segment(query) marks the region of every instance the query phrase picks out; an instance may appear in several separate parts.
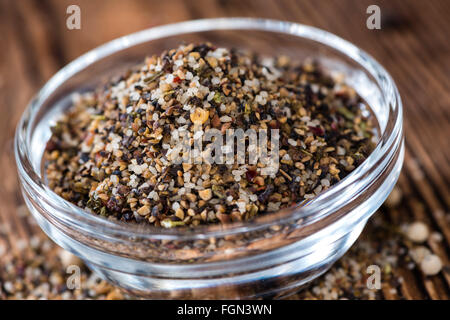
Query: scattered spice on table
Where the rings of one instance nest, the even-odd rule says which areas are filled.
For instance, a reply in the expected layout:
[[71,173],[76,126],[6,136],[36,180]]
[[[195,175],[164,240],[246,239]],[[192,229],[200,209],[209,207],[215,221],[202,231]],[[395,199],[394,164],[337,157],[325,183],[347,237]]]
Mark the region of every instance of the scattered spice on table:
[[[70,253],[60,248],[43,234],[41,233],[28,239],[19,240],[18,251],[10,250],[0,253],[0,300],[9,299],[19,299],[34,300],[41,299],[68,300],[101,299],[114,300],[128,298],[125,294],[92,272],[76,257]],[[72,287],[70,278],[76,271],[68,266],[74,266],[79,268],[79,288]]]
[[[409,239],[406,229],[418,221],[411,221],[406,215],[402,216],[401,227],[393,227],[382,211],[370,219],[365,231],[361,237],[343,257],[335,263],[327,273],[315,280],[296,294],[290,299],[381,299],[390,296],[400,299],[404,298],[401,287],[404,280],[400,268],[416,269],[429,277],[439,277],[439,274],[450,273],[449,265],[445,266],[444,261],[425,244],[417,244]],[[0,299],[128,299],[133,298],[109,284],[87,269],[78,258],[60,248],[39,231],[29,239],[18,240],[16,244],[17,250],[10,249],[0,242]],[[368,289],[367,284],[367,268],[371,265],[378,265],[382,273],[380,290]],[[70,265],[80,266],[80,280],[81,288],[73,290],[67,287],[67,281],[72,274],[66,271]],[[428,241],[442,241],[442,235],[435,232],[429,234]],[[29,216],[31,226],[33,219]]]
[[[371,150],[374,134],[374,125],[367,113],[368,107],[354,90],[330,75],[315,61],[293,61],[284,56],[269,58],[250,52],[215,47],[207,43],[185,45],[148,58],[140,65],[95,91],[75,96],[72,106],[52,129],[53,134],[46,147],[46,175],[50,188],[67,200],[95,214],[128,222],[146,223],[167,228],[249,220],[258,215],[277,211],[313,198],[345,177],[366,159]],[[178,155],[174,150],[182,134],[188,135],[190,143],[213,127],[224,134],[231,129],[266,129],[278,129],[280,137],[279,150],[280,164],[277,171],[269,175],[262,174],[262,169],[271,164],[239,164],[193,163],[173,164]],[[268,137],[268,150],[272,146]]]

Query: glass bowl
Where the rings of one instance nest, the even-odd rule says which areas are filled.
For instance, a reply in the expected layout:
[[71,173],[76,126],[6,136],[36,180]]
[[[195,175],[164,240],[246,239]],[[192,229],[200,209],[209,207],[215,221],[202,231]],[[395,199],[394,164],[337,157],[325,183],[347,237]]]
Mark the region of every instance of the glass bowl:
[[[94,271],[107,280],[136,296],[161,299],[172,298],[196,299],[215,298],[279,298],[297,291],[299,287],[322,274],[349,249],[360,234],[368,219],[384,201],[397,181],[403,161],[402,103],[395,84],[387,72],[367,54],[352,44],[334,35],[319,29],[290,22],[244,18],[220,18],[190,21],[152,28],[116,39],[83,55],[59,71],[39,92],[26,109],[18,125],[15,138],[15,153],[22,192],[27,205],[41,227],[56,243],[78,256]],[[249,49],[270,56],[285,54],[297,59],[312,57],[318,60],[333,73],[345,75],[345,79],[370,106],[379,126],[379,136],[375,149],[365,161],[344,179],[306,204],[259,217],[249,222],[204,226],[192,229],[166,229],[121,223],[88,213],[59,197],[47,187],[42,172],[42,155],[56,118],[69,106],[71,93],[88,91],[134,64],[142,61],[144,57],[185,43],[209,41],[219,46]]]

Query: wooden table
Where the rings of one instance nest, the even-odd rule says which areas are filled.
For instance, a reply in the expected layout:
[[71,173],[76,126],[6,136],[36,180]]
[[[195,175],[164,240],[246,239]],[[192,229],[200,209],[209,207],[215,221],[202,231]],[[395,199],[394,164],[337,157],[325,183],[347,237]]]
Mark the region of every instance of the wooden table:
[[[390,72],[397,84],[403,100],[405,112],[406,150],[405,166],[398,184],[404,194],[401,206],[394,210],[384,210],[389,220],[395,223],[405,218],[424,221],[443,236],[443,242],[428,246],[440,256],[446,266],[441,274],[431,279],[407,269],[396,270],[407,278],[398,295],[385,294],[383,298],[435,299],[448,299],[450,295],[449,259],[450,255],[449,183],[450,177],[449,119],[450,115],[450,45],[448,37],[450,30],[450,1],[443,0],[415,1],[397,0],[393,1],[365,0],[256,1],[231,0],[130,1],[116,0],[1,0],[0,5],[0,109],[0,147],[2,151],[0,158],[0,225],[4,231],[0,236],[0,242],[15,251],[18,239],[26,238],[38,231],[18,213],[23,204],[18,185],[13,150],[13,137],[16,124],[23,110],[34,93],[60,68],[83,53],[111,39],[152,26],[196,18],[227,16],[241,16],[262,17],[300,22],[328,30],[354,43],[375,57]],[[67,30],[66,25],[66,7],[71,4],[80,5],[82,18],[81,30]],[[366,8],[371,4],[380,5],[382,15],[381,30],[366,29]]]

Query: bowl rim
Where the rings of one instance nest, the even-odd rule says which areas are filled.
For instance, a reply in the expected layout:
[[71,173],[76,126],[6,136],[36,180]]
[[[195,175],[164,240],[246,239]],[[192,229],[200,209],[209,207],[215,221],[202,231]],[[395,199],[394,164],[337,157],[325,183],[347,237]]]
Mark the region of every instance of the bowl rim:
[[[260,230],[271,226],[308,217],[308,222],[320,220],[331,215],[344,201],[340,201],[331,208],[329,203],[347,192],[354,194],[365,189],[365,185],[358,188],[352,187],[355,182],[373,171],[378,166],[386,166],[385,157],[389,150],[402,139],[402,103],[396,85],[386,70],[368,54],[351,43],[331,33],[318,28],[297,23],[270,19],[233,17],[227,18],[199,19],[153,27],[117,38],[91,50],[77,58],[61,69],[42,87],[26,108],[16,128],[15,141],[15,156],[20,178],[41,195],[45,195],[44,200],[55,209],[52,213],[58,219],[86,231],[96,230],[95,234],[104,233],[110,236],[135,237],[154,239],[170,239],[183,240],[206,239],[212,236],[220,236]],[[171,36],[200,32],[224,30],[241,30],[243,29],[286,34],[310,40],[331,48],[351,59],[365,69],[375,80],[380,87],[381,92],[395,112],[389,112],[388,122],[392,122],[380,136],[374,149],[364,162],[338,183],[301,206],[296,206],[244,222],[236,222],[225,225],[214,224],[189,228],[163,228],[145,225],[136,225],[108,219],[92,214],[61,198],[49,188],[41,178],[41,173],[36,171],[30,158],[30,149],[28,145],[31,140],[30,127],[44,101],[65,81],[92,64],[114,53],[146,42]],[[279,214],[284,212],[281,219]]]

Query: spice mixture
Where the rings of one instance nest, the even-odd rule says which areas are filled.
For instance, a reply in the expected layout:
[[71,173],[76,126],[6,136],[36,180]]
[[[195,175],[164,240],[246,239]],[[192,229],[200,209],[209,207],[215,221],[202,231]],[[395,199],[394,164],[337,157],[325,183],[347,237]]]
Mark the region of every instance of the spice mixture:
[[[252,53],[215,47],[210,44],[190,44],[147,58],[144,63],[95,91],[75,96],[73,105],[52,129],[53,134],[46,147],[46,175],[50,188],[67,200],[93,213],[129,222],[147,223],[168,228],[177,226],[242,221],[311,199],[342,179],[358,166],[370,154],[374,126],[364,112],[369,109],[355,91],[340,80],[326,73],[318,63],[309,61],[295,62],[286,57],[264,58]],[[175,150],[181,136],[187,136],[191,144],[211,129],[218,129],[223,135],[231,129],[256,130],[279,130],[279,166],[277,171],[269,175],[262,175],[262,169],[272,164],[251,164],[186,163],[174,164],[179,154]],[[274,147],[268,142],[268,150]]]

